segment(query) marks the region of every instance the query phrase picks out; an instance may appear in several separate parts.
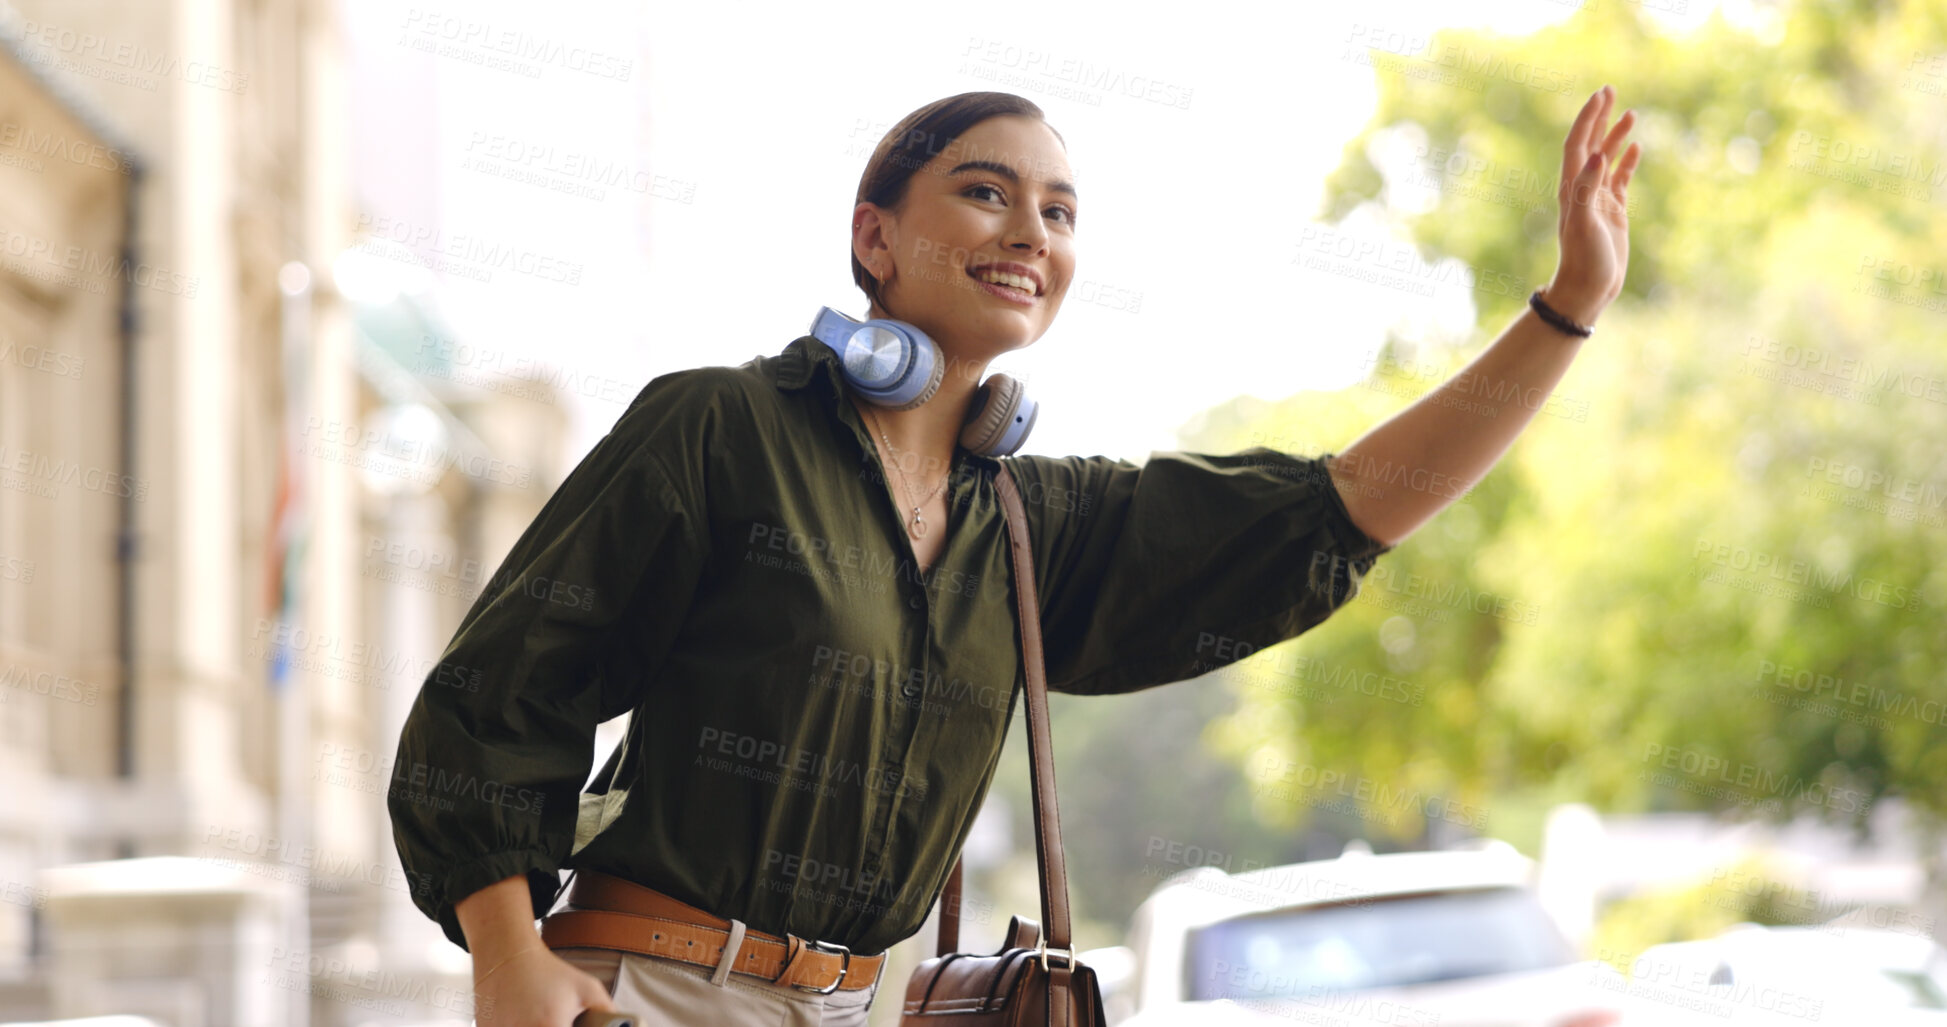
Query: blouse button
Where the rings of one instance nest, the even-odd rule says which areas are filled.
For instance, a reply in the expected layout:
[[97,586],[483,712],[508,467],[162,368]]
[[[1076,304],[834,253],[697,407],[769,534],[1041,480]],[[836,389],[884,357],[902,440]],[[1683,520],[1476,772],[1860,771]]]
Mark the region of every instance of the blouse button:
[[908,604],[911,609],[916,610],[921,609],[922,601],[919,595],[915,594],[909,597]]

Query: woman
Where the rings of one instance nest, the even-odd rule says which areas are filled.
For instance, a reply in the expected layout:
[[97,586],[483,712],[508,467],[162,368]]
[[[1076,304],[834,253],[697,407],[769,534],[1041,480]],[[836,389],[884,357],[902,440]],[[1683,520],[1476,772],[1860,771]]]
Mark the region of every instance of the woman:
[[[969,447],[961,433],[990,359],[1033,343],[1049,328],[1076,273],[1078,197],[1061,138],[1025,98],[979,91],[929,103],[888,132],[865,171],[852,218],[853,271],[875,317],[908,321],[935,340],[948,366],[936,394],[907,410],[876,405],[848,385],[835,352],[808,336],[740,366],[696,368],[655,378],[550,499],[473,606],[416,700],[402,734],[389,806],[404,869],[430,884],[414,900],[473,956],[480,1023],[566,1026],[581,1009],[625,1008],[658,1023],[860,1023],[880,985],[881,952],[922,927],[989,785],[1022,678],[1005,529],[993,484],[1000,460]],[[1515,407],[1491,418],[1434,394],[1402,412],[1335,457],[1304,458],[1257,446],[1235,455],[1157,453],[1143,466],[1104,457],[1011,457],[1006,461],[1028,503],[1050,688],[1087,695],[1124,692],[1190,678],[1318,624],[1351,597],[1372,563],[1486,473],[1534,411]],[[1619,293],[1626,262],[1625,191],[1639,148],[1615,159],[1632,117],[1603,132],[1614,98],[1606,86],[1585,104],[1565,142],[1559,270],[1531,308],[1466,371],[1552,390],[1596,315]],[[584,795],[596,724],[631,710],[630,730]],[[535,931],[566,867],[577,871],[567,906]]]

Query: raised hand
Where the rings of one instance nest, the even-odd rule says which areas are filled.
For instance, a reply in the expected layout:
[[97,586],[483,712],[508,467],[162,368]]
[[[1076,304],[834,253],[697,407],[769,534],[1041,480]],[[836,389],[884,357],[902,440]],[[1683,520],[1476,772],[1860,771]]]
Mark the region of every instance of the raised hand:
[[1614,102],[1614,90],[1606,85],[1587,100],[1566,136],[1558,197],[1559,210],[1558,239],[1560,252],[1558,268],[1542,295],[1545,302],[1579,324],[1590,325],[1621,291],[1627,268],[1628,252],[1627,188],[1641,155],[1640,144],[1632,142],[1618,160],[1617,154],[1634,122],[1634,110],[1626,110],[1611,128],[1604,129]]

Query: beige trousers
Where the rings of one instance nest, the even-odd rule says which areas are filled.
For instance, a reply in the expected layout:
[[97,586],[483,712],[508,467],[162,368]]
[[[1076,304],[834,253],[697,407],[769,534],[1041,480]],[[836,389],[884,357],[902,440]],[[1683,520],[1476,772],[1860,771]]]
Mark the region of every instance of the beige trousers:
[[711,983],[712,969],[678,961],[595,947],[564,947],[553,950],[561,959],[595,977],[606,988],[617,1011],[636,1015],[643,1027],[866,1027],[868,1009],[880,985],[858,990],[840,990],[824,996],[791,986],[775,984],[749,975],[731,972],[721,986]]

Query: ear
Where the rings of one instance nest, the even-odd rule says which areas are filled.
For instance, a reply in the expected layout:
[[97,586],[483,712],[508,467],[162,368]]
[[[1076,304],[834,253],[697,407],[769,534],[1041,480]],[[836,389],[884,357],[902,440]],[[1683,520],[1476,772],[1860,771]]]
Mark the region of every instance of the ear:
[[891,212],[871,202],[861,202],[854,208],[852,242],[854,255],[870,274],[883,285],[889,280],[893,270],[891,245],[896,236],[896,223]]

